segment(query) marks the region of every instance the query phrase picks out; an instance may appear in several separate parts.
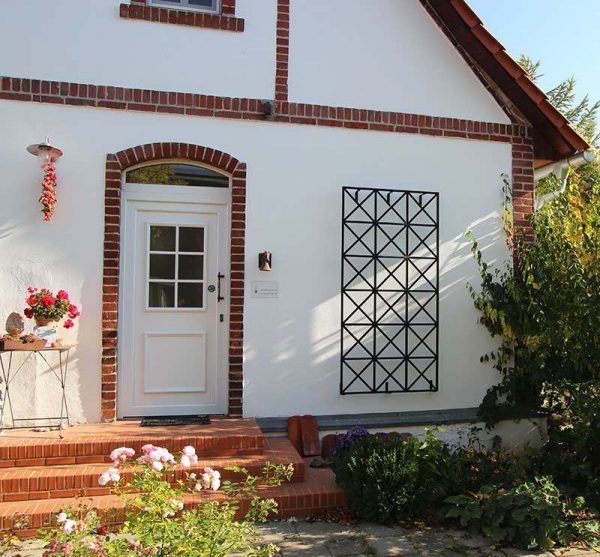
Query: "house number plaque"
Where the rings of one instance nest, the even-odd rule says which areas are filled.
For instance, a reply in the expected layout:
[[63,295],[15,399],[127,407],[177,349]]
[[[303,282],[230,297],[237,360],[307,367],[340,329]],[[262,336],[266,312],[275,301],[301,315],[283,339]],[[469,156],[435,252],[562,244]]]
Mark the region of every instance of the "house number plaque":
[[251,296],[254,298],[278,298],[279,290],[279,286],[278,282],[270,281],[253,281],[251,284]]

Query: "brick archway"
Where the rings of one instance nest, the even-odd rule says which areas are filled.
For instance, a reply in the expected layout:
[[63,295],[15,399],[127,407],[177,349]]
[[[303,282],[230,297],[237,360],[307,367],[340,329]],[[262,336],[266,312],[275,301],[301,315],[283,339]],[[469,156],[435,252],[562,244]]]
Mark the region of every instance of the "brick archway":
[[102,420],[107,421],[117,420],[117,360],[121,207],[120,202],[122,171],[140,163],[164,159],[183,159],[206,164],[231,175],[231,216],[230,311],[228,400],[228,414],[232,417],[242,417],[242,407],[243,371],[242,367],[243,335],[245,226],[246,164],[226,153],[206,147],[180,143],[154,143],[134,147],[106,156],[104,250],[103,271],[102,319]]

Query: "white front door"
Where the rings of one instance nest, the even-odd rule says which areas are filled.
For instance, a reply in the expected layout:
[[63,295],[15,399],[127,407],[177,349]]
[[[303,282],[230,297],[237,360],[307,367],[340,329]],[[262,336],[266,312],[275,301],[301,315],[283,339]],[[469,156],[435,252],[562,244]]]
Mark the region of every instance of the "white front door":
[[226,413],[227,403],[226,344],[228,311],[228,264],[228,191],[160,185],[124,184],[122,202],[120,306],[119,323],[119,417]]

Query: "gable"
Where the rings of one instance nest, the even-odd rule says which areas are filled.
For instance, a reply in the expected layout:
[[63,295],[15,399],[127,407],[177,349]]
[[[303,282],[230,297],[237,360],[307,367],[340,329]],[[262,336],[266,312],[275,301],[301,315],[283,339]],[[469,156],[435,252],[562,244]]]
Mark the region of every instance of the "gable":
[[329,0],[325,2],[310,0],[295,0],[291,4],[290,65],[289,88],[290,101],[411,113],[504,123],[509,123],[509,118],[426,11],[418,0]]

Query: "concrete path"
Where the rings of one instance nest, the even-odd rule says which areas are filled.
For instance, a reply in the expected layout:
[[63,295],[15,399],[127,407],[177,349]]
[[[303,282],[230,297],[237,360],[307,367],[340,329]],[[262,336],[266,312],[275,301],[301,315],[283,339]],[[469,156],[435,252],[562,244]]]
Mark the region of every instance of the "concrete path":
[[[312,522],[293,520],[271,522],[259,526],[260,536],[265,543],[273,543],[278,546],[282,557],[340,557],[363,556],[430,556],[438,555],[450,557],[470,556],[511,557],[541,556],[546,557],[566,556],[564,557],[600,557],[600,550],[581,549],[557,550],[541,553],[495,548],[484,538],[470,536],[463,532],[432,528],[420,528],[408,530],[398,527],[388,527],[365,523],[354,525],[343,525],[325,522]],[[5,557],[41,557],[43,550],[39,541],[26,542],[20,551],[10,553]]]

